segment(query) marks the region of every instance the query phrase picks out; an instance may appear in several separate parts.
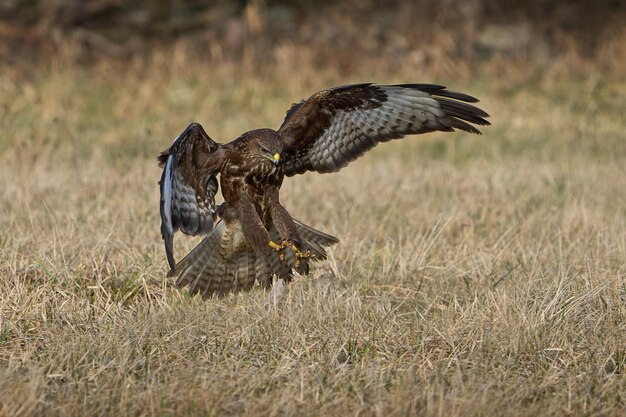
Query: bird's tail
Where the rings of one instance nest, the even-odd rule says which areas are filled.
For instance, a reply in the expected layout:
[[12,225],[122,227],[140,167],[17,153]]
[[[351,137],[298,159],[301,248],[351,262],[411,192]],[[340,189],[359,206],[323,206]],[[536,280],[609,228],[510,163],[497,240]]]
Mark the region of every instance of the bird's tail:
[[[168,277],[178,276],[176,284],[180,288],[188,286],[191,295],[199,293],[206,299],[214,294],[219,295],[251,289],[257,281],[264,288],[271,287],[274,275],[288,283],[292,278],[294,271],[304,274],[308,273],[309,262],[327,259],[326,248],[337,243],[339,239],[294,220],[298,232],[303,243],[300,250],[309,252],[311,257],[297,262],[296,254],[291,248],[285,248],[279,253],[268,248],[264,253],[256,253],[243,236],[240,223],[236,221],[228,222],[220,221],[208,236],[203,239],[197,246],[168,273]],[[273,241],[281,241],[274,227],[269,233]]]

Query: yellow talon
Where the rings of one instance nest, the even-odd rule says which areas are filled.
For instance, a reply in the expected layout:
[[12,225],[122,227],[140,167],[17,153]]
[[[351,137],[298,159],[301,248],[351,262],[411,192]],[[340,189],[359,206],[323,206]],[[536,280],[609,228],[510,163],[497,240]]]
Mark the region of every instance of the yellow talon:
[[298,249],[295,244],[289,241],[285,240],[278,244],[272,241],[271,240],[268,244],[271,248],[279,253],[279,258],[282,262],[285,258],[285,254],[281,251],[284,249],[289,248],[293,250],[296,256],[295,267],[298,268],[300,264],[302,259],[312,258],[313,254],[308,250],[303,252]]
[[297,260],[308,258],[312,258],[312,253],[308,250],[303,252],[298,249],[292,242],[288,246],[295,252]]
[[293,244],[290,245],[291,249],[295,252],[297,258],[301,258],[305,255]]

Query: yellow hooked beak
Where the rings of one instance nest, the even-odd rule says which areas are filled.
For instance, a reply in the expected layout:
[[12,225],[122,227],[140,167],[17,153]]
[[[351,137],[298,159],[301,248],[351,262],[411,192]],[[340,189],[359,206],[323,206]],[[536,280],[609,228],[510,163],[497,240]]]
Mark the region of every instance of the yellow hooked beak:
[[280,161],[280,155],[279,153],[275,153],[273,156],[273,160],[274,164],[276,164],[277,165]]

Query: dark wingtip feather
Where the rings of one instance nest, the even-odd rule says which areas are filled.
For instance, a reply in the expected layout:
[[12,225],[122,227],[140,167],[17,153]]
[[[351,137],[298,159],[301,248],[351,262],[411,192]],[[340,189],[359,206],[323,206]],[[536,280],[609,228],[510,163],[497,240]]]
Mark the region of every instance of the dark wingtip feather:
[[173,253],[173,235],[168,232],[165,225],[162,225],[161,229],[162,235],[164,242],[166,253],[167,258],[170,269],[174,269],[176,262]]
[[451,119],[450,117],[450,127],[468,132],[469,133],[481,135],[482,133],[480,130],[466,122],[457,118],[452,117]]
[[448,126],[462,130],[474,134],[482,134],[479,130],[469,123],[481,126],[487,126],[491,124],[483,117],[490,117],[487,113],[478,108],[462,102],[455,102],[445,98],[435,97],[441,108],[449,117]]
[[445,86],[434,84],[400,84],[396,86],[407,88],[414,88],[429,94],[436,100],[447,115],[452,117],[448,127],[461,130],[475,134],[482,134],[478,129],[469,123],[481,126],[488,126],[492,124],[485,119],[491,116],[482,109],[466,103],[478,103],[479,99],[464,93],[447,90]]
[[396,84],[391,86],[398,87],[416,89],[426,92],[430,93],[434,93],[445,89],[446,87],[442,85],[436,84],[414,83],[405,83],[403,84]]
[[416,89],[425,92],[434,96],[446,97],[470,103],[475,103],[480,101],[476,98],[467,94],[448,90],[446,86],[435,84],[426,84],[410,83],[408,84],[398,84],[394,86],[400,87]]
[[465,131],[474,134],[483,134],[473,124],[481,126],[488,126],[492,124],[485,119],[491,116],[482,109],[466,103],[475,103],[480,101],[476,98],[466,94],[448,90],[444,86],[427,84],[405,84],[400,86],[407,88],[416,88],[431,95],[439,104],[441,108],[450,118],[448,127]]
[[443,89],[445,90],[434,92],[433,95],[437,96],[450,98],[461,101],[469,103],[474,103],[479,102],[479,99],[464,93],[457,92]]
[[441,108],[448,115],[459,118],[468,122],[480,125],[486,125],[490,123],[483,118],[490,116],[484,111],[476,107],[465,103],[449,100],[448,99],[435,97],[435,99],[439,104]]

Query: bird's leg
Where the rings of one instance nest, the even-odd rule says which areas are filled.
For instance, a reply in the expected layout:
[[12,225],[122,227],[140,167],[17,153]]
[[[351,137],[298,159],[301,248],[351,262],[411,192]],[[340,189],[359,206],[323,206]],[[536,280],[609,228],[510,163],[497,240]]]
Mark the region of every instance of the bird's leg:
[[293,250],[296,256],[296,260],[294,266],[297,270],[300,266],[300,264],[303,259],[310,259],[315,255],[308,250],[302,251],[298,248],[294,242],[289,239],[285,239],[281,244],[281,247],[285,248],[289,248]]
[[283,243],[279,244],[275,243],[275,242],[271,240],[268,242],[268,246],[274,251],[279,253],[279,257],[280,261],[284,261],[284,255],[283,251],[286,247]]
[[295,253],[297,258],[309,258],[313,255],[312,254],[309,250],[302,251],[296,246],[294,242],[288,239],[287,239],[282,242],[280,246],[283,248],[291,248]]
[[296,261],[295,265],[298,269],[301,260],[309,258],[313,255],[308,251],[301,251],[299,247],[302,241],[295,226],[293,219],[284,207],[280,204],[277,192],[271,195],[270,212],[272,221],[283,239],[280,245],[281,249],[289,248],[293,250],[296,256]]
[[257,212],[253,201],[249,198],[242,198],[239,204],[239,218],[241,219],[242,231],[246,239],[257,253],[262,253],[266,250],[268,243],[275,251],[279,245],[271,241],[269,233],[262,222]]
[[283,249],[284,248],[283,246],[276,243],[270,240],[268,244],[268,246],[274,250],[275,251],[279,251]]
[[282,251],[287,248],[289,248],[293,250],[296,256],[296,260],[294,265],[296,269],[300,266],[300,262],[304,259],[308,259],[314,256],[309,250],[302,251],[296,246],[294,242],[288,239],[284,239],[280,244],[278,244],[270,240],[268,244],[274,251],[279,252],[279,257],[282,262],[284,259],[284,254]]

